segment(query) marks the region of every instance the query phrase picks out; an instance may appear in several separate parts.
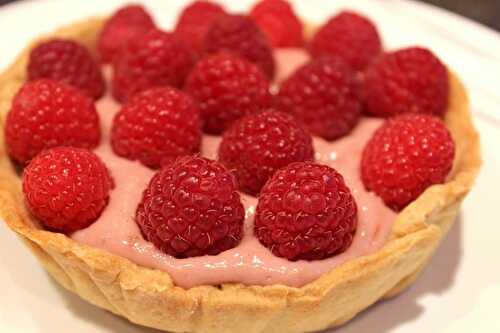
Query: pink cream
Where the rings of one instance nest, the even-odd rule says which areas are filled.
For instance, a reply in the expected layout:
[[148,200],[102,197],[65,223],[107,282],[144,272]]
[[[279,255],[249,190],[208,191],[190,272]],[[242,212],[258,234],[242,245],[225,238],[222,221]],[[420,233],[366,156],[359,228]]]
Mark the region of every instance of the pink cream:
[[[359,176],[359,165],[362,148],[373,132],[380,124],[380,120],[363,118],[350,135],[334,142],[327,142],[318,138],[314,139],[317,161],[332,166],[342,173],[358,204],[358,227],[353,243],[347,251],[337,256],[325,260],[292,262],[275,256],[258,242],[252,232],[254,213],[257,202],[256,198],[242,194],[242,200],[246,209],[245,232],[243,240],[237,247],[215,256],[207,256],[182,259],[177,259],[163,253],[143,238],[134,220],[136,207],[141,198],[143,191],[154,172],[138,163],[121,158],[114,154],[109,144],[109,134],[113,116],[120,107],[109,97],[104,97],[97,104],[103,128],[103,141],[96,151],[106,164],[115,180],[116,187],[111,193],[109,205],[98,220],[88,228],[74,233],[72,238],[85,244],[102,249],[129,259],[138,264],[168,272],[176,285],[186,288],[202,285],[213,285],[230,282],[237,282],[250,285],[262,285],[281,284],[296,287],[300,287],[314,280],[335,267],[351,259],[372,253],[380,248],[388,238],[396,214],[386,207],[380,199],[365,190]],[[295,67],[307,60],[303,53],[293,50],[278,51],[278,77],[284,77]],[[201,155],[215,159],[220,138],[204,135]]]

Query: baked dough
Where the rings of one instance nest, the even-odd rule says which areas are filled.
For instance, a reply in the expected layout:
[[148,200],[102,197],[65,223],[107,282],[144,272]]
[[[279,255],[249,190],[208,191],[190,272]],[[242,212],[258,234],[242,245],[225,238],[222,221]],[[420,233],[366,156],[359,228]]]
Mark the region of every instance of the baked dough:
[[[126,318],[134,323],[172,332],[231,333],[311,332],[341,325],[369,306],[383,298],[394,296],[413,283],[453,223],[463,198],[471,187],[481,164],[478,134],[472,124],[466,93],[458,78],[450,71],[450,102],[445,121],[456,143],[456,154],[453,168],[445,184],[430,187],[415,201],[398,214],[389,240],[378,252],[349,261],[301,288],[288,287],[283,285],[253,286],[231,283],[214,286],[209,285],[185,289],[175,286],[167,272],[142,267],[124,258],[76,242],[62,234],[40,230],[24,205],[20,178],[6,153],[3,126],[12,98],[26,78],[26,67],[30,50],[40,39],[25,49],[10,68],[0,75],[1,148],[0,153],[0,215],[13,231],[17,233],[57,282],[89,302]],[[58,36],[78,40],[95,52],[96,39],[105,19],[93,18],[59,29],[48,37]]]

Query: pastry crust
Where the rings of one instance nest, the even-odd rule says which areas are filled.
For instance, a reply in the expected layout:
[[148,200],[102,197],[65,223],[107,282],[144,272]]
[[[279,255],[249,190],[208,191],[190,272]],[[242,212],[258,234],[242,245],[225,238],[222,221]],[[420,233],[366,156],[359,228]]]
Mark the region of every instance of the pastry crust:
[[[282,285],[262,286],[249,286],[233,283],[216,286],[203,286],[185,289],[175,286],[167,273],[137,265],[127,259],[76,242],[64,235],[38,229],[24,204],[20,179],[6,152],[3,133],[0,139],[0,215],[28,246],[46,269],[61,285],[90,302],[138,324],[172,332],[233,333],[310,332],[341,325],[378,300],[396,295],[413,282],[453,223],[463,198],[471,187],[481,164],[478,134],[473,126],[465,90],[456,76],[450,72],[450,102],[445,121],[456,142],[456,154],[453,169],[446,184],[431,186],[415,201],[398,214],[389,240],[378,252],[349,261],[301,288],[295,288]],[[0,76],[0,112],[2,132],[5,118],[14,95],[25,80],[29,51],[37,40],[24,50],[13,65]],[[76,39],[95,51],[96,40],[104,19],[94,18],[62,28],[50,35]]]

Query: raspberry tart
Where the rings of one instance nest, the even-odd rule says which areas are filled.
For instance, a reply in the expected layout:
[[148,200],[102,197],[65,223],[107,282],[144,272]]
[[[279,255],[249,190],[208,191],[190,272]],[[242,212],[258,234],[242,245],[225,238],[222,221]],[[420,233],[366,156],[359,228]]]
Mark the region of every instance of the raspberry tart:
[[452,225],[462,201],[470,189],[480,167],[479,140],[472,123],[466,93],[459,79],[428,49],[414,47],[401,50],[384,50],[381,36],[370,19],[353,12],[336,13],[322,26],[305,25],[285,0],[262,0],[248,13],[230,13],[219,5],[200,0],[190,5],[180,15],[175,31],[161,31],[146,8],[134,5],[123,7],[109,18],[92,18],[63,28],[30,44],[0,77],[0,111],[3,129],[0,157],[0,215],[59,284],[93,304],[138,324],[172,332],[229,333],[312,332],[340,325],[379,300],[396,295],[414,282]]

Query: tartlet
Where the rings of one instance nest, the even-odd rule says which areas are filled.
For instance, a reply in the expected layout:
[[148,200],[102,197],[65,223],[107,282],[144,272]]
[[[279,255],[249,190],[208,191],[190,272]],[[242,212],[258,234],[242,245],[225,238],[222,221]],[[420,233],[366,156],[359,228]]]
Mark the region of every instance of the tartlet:
[[[142,267],[124,258],[76,242],[62,234],[41,230],[24,205],[20,178],[6,152],[4,135],[1,136],[2,148],[0,152],[0,214],[11,229],[16,232],[45,268],[61,285],[93,304],[108,310],[137,324],[174,332],[246,332],[310,332],[341,325],[369,306],[381,299],[395,296],[415,281],[421,271],[452,225],[463,199],[470,189],[481,165],[478,135],[472,123],[465,88],[450,70],[450,98],[445,122],[455,141],[456,150],[453,168],[446,183],[430,187],[417,199],[398,214],[388,241],[378,252],[347,262],[301,288],[288,287],[283,285],[253,286],[231,283],[214,286],[208,285],[185,289],[175,286],[167,272]],[[24,50],[13,65],[0,75],[0,111],[3,126],[12,98],[26,78],[26,67],[30,50],[41,40],[37,40]],[[104,19],[93,18],[58,29],[48,37],[64,37],[77,40],[93,51]]]

